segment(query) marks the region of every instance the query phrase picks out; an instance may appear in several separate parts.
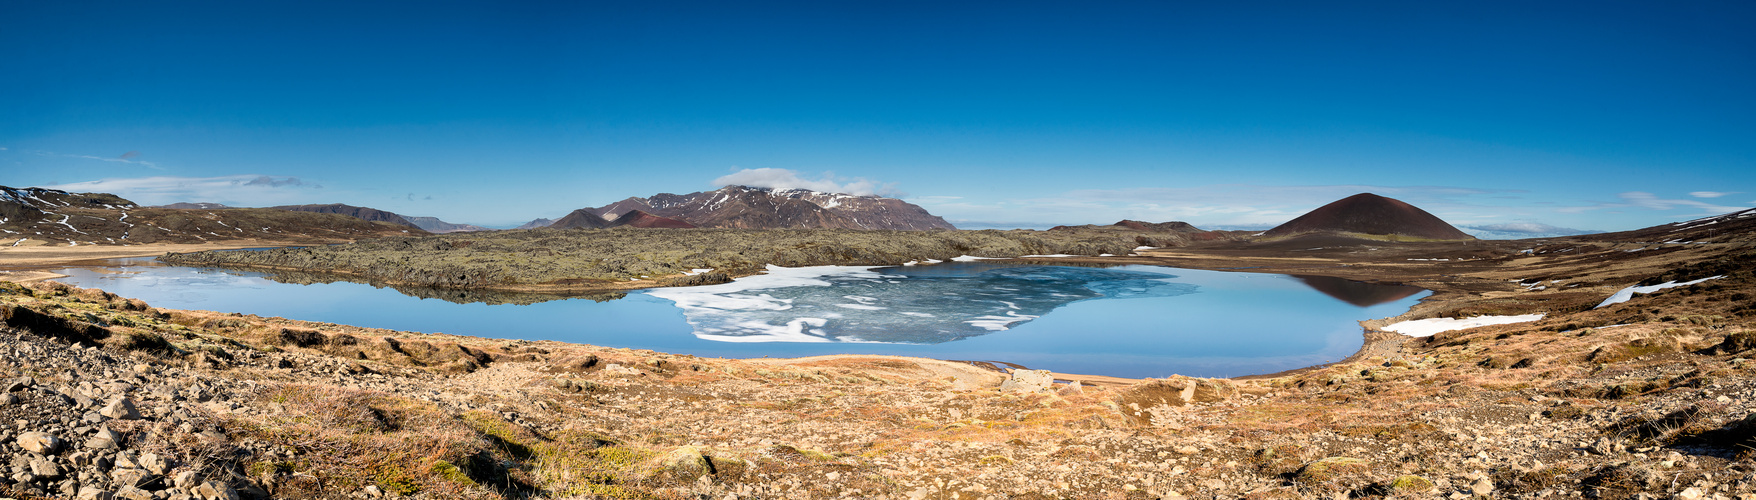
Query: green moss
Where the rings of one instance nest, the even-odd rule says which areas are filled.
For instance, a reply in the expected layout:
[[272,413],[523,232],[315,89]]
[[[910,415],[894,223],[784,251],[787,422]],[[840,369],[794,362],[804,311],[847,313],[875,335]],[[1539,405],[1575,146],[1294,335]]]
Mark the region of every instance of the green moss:
[[429,469],[429,473],[451,482],[468,485],[476,485],[477,483],[472,479],[460,468],[448,461],[441,460],[435,462]]

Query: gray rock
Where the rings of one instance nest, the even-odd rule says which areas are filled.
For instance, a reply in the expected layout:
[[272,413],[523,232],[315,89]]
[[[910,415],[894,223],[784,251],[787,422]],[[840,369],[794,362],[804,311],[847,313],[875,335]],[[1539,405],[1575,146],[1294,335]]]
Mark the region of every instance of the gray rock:
[[146,470],[156,475],[166,475],[173,466],[172,462],[155,453],[147,453],[140,456],[136,462]]
[[200,484],[191,491],[195,497],[204,500],[239,500],[239,496],[236,491],[230,486],[224,483],[208,481]]
[[51,455],[57,453],[63,447],[63,441],[54,435],[42,432],[27,432],[19,435],[16,439],[16,443],[25,450],[44,455]]
[[98,450],[119,449],[122,437],[107,427],[102,427],[84,444],[88,448]]
[[16,404],[22,400],[17,396],[8,392],[9,393],[0,394],[0,405],[9,405]]
[[[110,476],[113,483],[123,486],[137,486],[143,484],[152,477],[151,473],[145,470],[136,468],[117,468],[111,471]],[[121,492],[116,494],[120,496]]]
[[131,485],[123,485],[114,494],[115,498],[127,500],[156,500],[153,494],[150,492]]
[[81,487],[76,496],[76,500],[112,500],[112,494],[105,490],[89,486]]
[[186,470],[176,474],[173,478],[173,483],[174,487],[180,490],[190,490],[199,485],[203,480],[202,474],[194,471]]
[[1484,496],[1494,491],[1495,487],[1493,483],[1490,479],[1484,477],[1476,480],[1471,487],[1471,492],[1475,495],[1480,496]]
[[64,473],[58,464],[45,458],[38,458],[31,461],[30,467],[31,473],[42,479],[60,479]]
[[1003,382],[999,389],[1003,391],[1030,392],[1046,392],[1053,384],[1053,376],[1049,370],[1013,370],[1011,378]]
[[130,398],[124,397],[116,400],[103,408],[99,413],[106,417],[125,420],[132,420],[141,418],[141,416]]

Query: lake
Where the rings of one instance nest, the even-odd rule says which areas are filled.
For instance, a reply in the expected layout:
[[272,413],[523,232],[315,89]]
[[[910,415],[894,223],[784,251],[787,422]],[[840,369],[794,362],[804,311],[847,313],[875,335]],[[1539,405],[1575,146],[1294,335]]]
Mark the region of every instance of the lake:
[[289,276],[221,269],[166,266],[147,259],[120,259],[112,267],[63,269],[61,282],[145,300],[155,307],[233,312],[388,329],[509,339],[551,340],[714,357],[791,357],[830,354],[879,354],[994,362],[1061,372],[1128,377],[1161,377],[1173,374],[1218,377],[1270,373],[1341,360],[1357,351],[1363,342],[1360,320],[1400,315],[1427,293],[1419,288],[1368,284],[1335,278],[1195,270],[1148,266],[1089,267],[1026,265],[1004,261],[952,262],[920,266],[780,268],[722,285],[653,289],[607,296],[569,298],[550,296],[382,287],[306,275]]

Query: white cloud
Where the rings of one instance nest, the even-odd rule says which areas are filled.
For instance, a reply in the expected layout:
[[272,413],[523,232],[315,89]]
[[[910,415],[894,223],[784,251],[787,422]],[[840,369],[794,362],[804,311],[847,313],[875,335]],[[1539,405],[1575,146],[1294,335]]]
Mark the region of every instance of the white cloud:
[[1736,193],[1726,192],[1700,191],[1688,193],[1692,196],[1700,198],[1716,198]]
[[841,193],[864,196],[873,195],[900,196],[891,184],[882,184],[865,178],[839,179],[829,172],[825,172],[822,179],[813,180],[800,177],[799,173],[788,169],[766,168],[745,169],[717,178],[712,182],[715,187],[735,185],[776,189],[802,189],[830,193]]
[[143,205],[157,205],[181,202],[212,202],[235,206],[269,206],[304,201],[313,189],[321,189],[322,186],[308,184],[296,177],[276,177],[260,175],[236,175],[215,177],[187,177],[161,176],[137,178],[114,178],[49,186],[44,187],[72,192],[97,192],[114,194]]
[[139,156],[138,151],[130,151],[118,157],[104,157],[89,155],[62,154],[46,152],[38,152],[47,156],[57,156],[69,158],[87,159],[107,162],[120,163],[143,166],[158,170],[164,169],[154,162],[132,159]]
[[1625,202],[1621,204],[1609,204],[1609,206],[1627,206],[1645,208],[1657,210],[1668,210],[1680,207],[1697,208],[1700,215],[1715,215],[1742,210],[1749,207],[1738,207],[1717,205],[1693,200],[1676,200],[1660,198],[1651,193],[1634,191],[1617,194]]

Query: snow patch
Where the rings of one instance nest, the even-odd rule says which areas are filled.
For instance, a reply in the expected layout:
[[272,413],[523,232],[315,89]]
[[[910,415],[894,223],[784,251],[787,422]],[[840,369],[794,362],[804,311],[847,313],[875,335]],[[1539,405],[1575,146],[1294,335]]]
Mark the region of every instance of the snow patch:
[[1703,282],[1725,277],[1721,275],[1681,283],[1673,281],[1651,286],[1631,286],[1618,291],[1613,294],[1593,309],[1603,308],[1611,305],[1628,301],[1632,299],[1634,294],[1650,294],[1664,289],[1698,284]]
[[1008,258],[980,257],[965,255],[964,255],[950,259],[953,261],[958,262],[974,262],[982,260],[1008,260]]
[[1505,316],[1481,316],[1469,318],[1434,318],[1400,322],[1383,327],[1382,330],[1402,334],[1413,337],[1427,337],[1441,332],[1486,326],[1537,321],[1545,317],[1543,313],[1536,314]]

